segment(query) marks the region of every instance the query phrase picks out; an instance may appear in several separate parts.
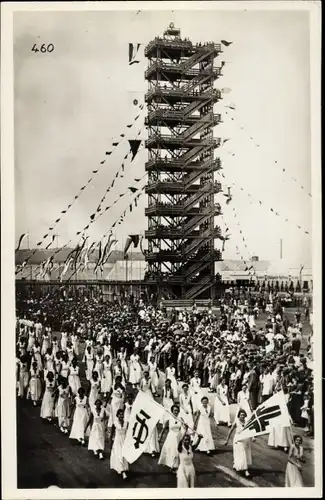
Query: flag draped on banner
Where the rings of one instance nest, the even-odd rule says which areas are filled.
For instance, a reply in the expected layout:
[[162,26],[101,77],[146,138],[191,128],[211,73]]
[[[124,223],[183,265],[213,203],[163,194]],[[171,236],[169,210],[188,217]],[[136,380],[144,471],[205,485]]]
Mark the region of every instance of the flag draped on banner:
[[164,407],[157,403],[147,395],[141,391],[139,391],[133,404],[127,432],[122,451],[123,455],[129,464],[137,460],[146,449],[152,433],[159,420],[161,420],[165,411]]
[[237,438],[240,441],[244,439],[250,438],[269,433],[271,428],[279,425],[285,427],[290,427],[290,417],[284,395],[283,391],[280,391],[266,401],[259,405],[245,425],[243,429]]

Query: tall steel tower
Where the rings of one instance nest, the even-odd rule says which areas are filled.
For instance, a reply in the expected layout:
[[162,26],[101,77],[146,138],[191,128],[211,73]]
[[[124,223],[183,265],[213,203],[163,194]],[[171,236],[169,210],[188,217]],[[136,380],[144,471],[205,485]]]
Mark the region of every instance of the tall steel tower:
[[149,88],[145,96],[148,112],[145,122],[148,129],[148,139],[146,143],[149,157],[145,167],[148,174],[148,182],[146,189],[149,204],[144,213],[148,218],[148,229],[145,234],[148,244],[146,259],[148,265],[147,282],[156,285],[159,298],[180,299],[214,298],[215,284],[215,261],[221,260],[221,252],[215,249],[214,240],[221,235],[220,228],[215,225],[215,217],[221,214],[220,204],[215,202],[215,195],[222,190],[220,183],[214,180],[214,172],[221,168],[220,160],[215,157],[215,150],[220,144],[220,139],[214,138],[212,129],[220,122],[221,116],[213,112],[214,105],[221,97],[220,91],[214,89],[214,83],[221,73],[221,67],[213,65],[221,50],[221,45],[210,42],[203,44],[193,44],[190,40],[181,38],[179,30],[171,23],[162,38],[156,37],[145,49],[145,54],[148,59],[148,68],[145,73]]

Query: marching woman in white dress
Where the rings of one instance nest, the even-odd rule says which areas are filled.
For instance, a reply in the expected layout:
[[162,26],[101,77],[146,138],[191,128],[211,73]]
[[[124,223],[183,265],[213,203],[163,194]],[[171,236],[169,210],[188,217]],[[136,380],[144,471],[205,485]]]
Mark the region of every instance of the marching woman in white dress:
[[85,431],[88,420],[89,419],[87,398],[85,394],[85,391],[81,386],[78,391],[78,395],[76,396],[74,401],[75,403],[75,408],[71,430],[69,438],[72,439],[78,440],[80,444],[85,445]]
[[54,374],[53,372],[48,372],[45,378],[45,389],[42,401],[40,415],[41,419],[47,419],[50,423],[54,417],[54,402],[55,390],[56,384]]
[[226,440],[224,445],[227,445],[231,434],[235,431],[233,442],[233,468],[238,472],[244,472],[245,476],[248,477],[250,476],[248,469],[252,464],[251,441],[251,437],[240,441],[238,439],[240,433],[243,429],[245,425],[247,416],[245,411],[242,409],[240,409],[237,417],[233,423]]
[[114,470],[121,475],[123,479],[127,479],[127,472],[129,468],[129,464],[125,459],[122,452],[127,430],[127,424],[124,420],[124,412],[121,408],[118,412],[113,424],[111,438],[113,442],[110,459],[110,469]]
[[152,386],[153,388],[154,394],[156,396],[159,383],[159,374],[157,364],[155,360],[155,356],[150,356],[148,363],[149,374],[151,379]]
[[98,400],[100,393],[100,382],[97,371],[94,371],[91,378],[90,383],[89,400],[89,404],[90,408],[92,408],[97,400]]
[[41,349],[39,344],[36,340],[34,347],[33,348],[32,361],[36,361],[37,363],[38,369],[41,371],[43,368],[43,366],[41,354]]
[[146,394],[151,398],[153,398],[153,391],[150,377],[149,376],[149,372],[147,371],[146,370],[143,374],[143,378],[140,380],[140,384],[139,389]]
[[166,378],[170,380],[171,382],[171,387],[173,391],[173,395],[174,399],[177,399],[178,395],[178,388],[176,378],[176,371],[174,366],[172,362],[168,368],[167,366],[166,373]]
[[78,362],[76,358],[73,358],[69,371],[68,382],[72,393],[75,397],[78,393],[79,389],[81,386],[79,374],[79,369]]
[[110,392],[111,392],[113,380],[112,382],[112,376],[111,365],[112,365],[110,356],[106,355],[103,362],[103,372],[101,382],[101,391],[104,395],[104,397],[107,397]]
[[114,425],[115,420],[117,417],[117,413],[118,411],[123,409],[124,405],[125,393],[125,389],[123,385],[122,384],[122,378],[121,376],[117,376],[115,380],[114,386],[112,390],[111,397],[111,417],[112,421],[110,422],[110,426]]
[[118,376],[119,377],[121,378],[121,382],[124,387],[126,384],[126,379],[124,378],[122,366],[121,361],[120,359],[117,359],[112,369],[113,373],[113,381],[114,383]]
[[57,354],[59,350],[59,344],[56,336],[53,337],[52,346],[52,353],[55,360]]
[[188,432],[190,435],[193,431],[194,427],[193,412],[193,408],[190,394],[189,393],[189,388],[188,384],[183,384],[182,388],[183,390],[179,397],[180,407],[180,418],[187,424],[189,428]]
[[70,368],[70,362],[68,358],[68,354],[66,352],[62,354],[61,363],[61,368],[60,373],[61,377],[68,379]]
[[21,357],[18,364],[19,371],[18,369],[18,397],[24,398],[27,394],[29,379],[28,365],[27,358],[26,356],[21,356]]
[[58,398],[56,410],[56,415],[58,419],[58,424],[60,429],[62,433],[67,434],[69,426],[71,410],[70,401],[71,394],[71,390],[68,384],[67,379],[61,378],[60,384],[56,390],[58,394]]
[[197,448],[203,436],[198,434],[198,439],[196,443],[192,445],[190,434],[185,433],[178,446],[179,466],[177,472],[177,488],[194,488],[196,479],[195,469],[193,463],[193,453]]
[[42,342],[41,355],[43,355],[43,356],[47,353],[49,348],[50,348],[50,339],[48,334],[44,332]]
[[197,417],[196,422],[196,432],[203,436],[198,446],[198,450],[202,452],[206,452],[208,456],[215,448],[214,440],[213,440],[211,428],[211,422],[210,417],[212,413],[212,409],[206,396],[201,399],[201,404],[199,408]]
[[122,348],[121,352],[118,354],[121,362],[122,375],[123,375],[124,380],[128,380],[129,373],[127,361],[126,359],[127,353],[125,348]]
[[84,361],[86,365],[86,377],[88,381],[90,381],[92,376],[92,373],[94,369],[94,355],[92,347],[89,345],[88,345],[85,350],[83,362]]
[[39,402],[41,398],[42,389],[42,385],[40,375],[40,371],[37,365],[37,361],[33,361],[30,371],[29,392],[31,400],[33,401],[33,405],[36,406]]
[[61,350],[65,352],[67,348],[68,334],[67,332],[61,332]]
[[36,336],[35,332],[33,328],[30,328],[28,336],[28,341],[27,350],[28,352],[32,352],[35,344]]
[[93,452],[93,454],[102,460],[104,459],[105,439],[105,420],[107,416],[101,400],[97,399],[94,404],[91,408],[91,414],[85,429],[85,432],[90,425],[91,427],[88,444],[88,450]]
[[71,340],[73,349],[75,356],[78,356],[79,354],[79,338],[77,334],[72,334],[71,336]]
[[129,381],[131,384],[135,386],[139,385],[141,379],[142,369],[140,362],[140,359],[138,354],[136,350],[135,353],[130,356],[129,373]]
[[66,352],[68,356],[68,358],[71,364],[73,358],[75,357],[73,346],[71,341],[68,341],[67,343]]
[[159,438],[160,443],[165,429],[168,427],[168,433],[164,443],[162,447],[159,459],[157,464],[168,466],[171,472],[176,472],[179,464],[178,450],[178,446],[182,437],[182,428],[183,426],[179,418],[179,408],[177,405],[173,405],[171,408],[172,415],[169,415],[165,422]]
[[222,379],[221,383],[217,386],[216,395],[214,406],[214,418],[217,426],[220,422],[224,422],[228,424],[228,427],[231,427],[230,416],[230,410],[228,398],[228,387],[225,382],[225,379]]
[[202,395],[201,384],[201,380],[199,377],[199,373],[200,372],[196,371],[194,373],[194,377],[191,378],[190,383],[190,391],[192,402],[193,408],[193,412],[194,414],[198,412],[201,402]]
[[51,371],[54,372],[55,372],[55,364],[54,357],[50,348],[49,348],[44,356],[44,372],[45,374]]
[[162,424],[164,424],[166,420],[168,420],[169,416],[170,416],[168,412],[171,412],[171,409],[174,404],[173,392],[171,386],[171,382],[168,378],[167,380],[166,378],[165,385],[162,390],[162,406],[167,410],[164,415],[163,418]]
[[302,477],[301,473],[303,460],[303,455],[302,438],[298,435],[293,436],[293,443],[290,448],[289,452],[288,461],[286,468],[285,477],[285,487],[302,487],[304,486]]
[[252,413],[249,396],[249,393],[247,384],[242,384],[242,390],[238,392],[237,399],[238,409],[243,409],[246,413],[248,419],[251,417]]
[[94,372],[95,370],[98,374],[100,380],[102,379],[103,369],[103,363],[104,359],[103,352],[101,349],[98,349],[98,350],[95,357],[95,363]]

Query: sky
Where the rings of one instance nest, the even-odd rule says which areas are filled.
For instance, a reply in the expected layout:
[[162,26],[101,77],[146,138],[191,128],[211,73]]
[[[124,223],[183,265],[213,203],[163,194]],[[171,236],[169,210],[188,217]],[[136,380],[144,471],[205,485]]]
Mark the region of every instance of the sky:
[[[279,260],[281,238],[284,259],[292,266],[311,263],[311,236],[304,233],[311,232],[311,186],[309,18],[307,12],[278,11],[146,11],[130,12],[18,12],[14,14],[15,175],[16,242],[22,233],[29,232],[29,247],[34,247],[88,179],[93,169],[100,167],[100,172],[56,228],[59,244],[78,243],[76,233],[84,227],[120,166],[128,148],[127,139],[146,138],[144,123],[145,108],[132,130],[125,127],[133,121],[139,110],[132,104],[135,98],[142,104],[147,85],[144,75],[147,64],[143,51],[145,45],[157,35],[161,36],[171,21],[181,30],[181,35],[197,42],[228,40],[233,42],[219,58],[226,62],[217,87],[232,89],[214,109],[222,115],[222,123],[215,128],[214,136],[230,139],[218,152],[222,162],[225,179],[220,177],[225,192],[231,186],[232,201],[226,206],[222,193],[215,198],[223,205],[224,216],[218,222],[221,228],[230,227],[231,238],[226,245],[223,257],[227,259],[250,258],[253,254],[268,260]],[[145,173],[144,168],[148,153],[142,147],[133,163],[126,162],[124,178],[117,180],[107,200],[108,205]],[[142,232],[148,227],[144,212],[147,201],[143,194],[134,210],[116,230],[117,249],[123,248],[127,234]],[[91,226],[90,240],[98,241],[131,202],[131,192]],[[139,52],[140,64],[128,65],[128,43],[142,43]],[[104,165],[100,164],[111,144],[122,134],[127,135]],[[54,44],[53,52],[44,54],[31,51],[34,44]],[[237,107],[234,111],[226,107],[233,104]]]

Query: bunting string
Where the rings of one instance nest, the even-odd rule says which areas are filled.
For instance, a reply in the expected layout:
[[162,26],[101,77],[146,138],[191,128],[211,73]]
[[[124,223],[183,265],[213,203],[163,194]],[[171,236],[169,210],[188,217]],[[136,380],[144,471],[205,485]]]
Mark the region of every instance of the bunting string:
[[[47,232],[37,244],[35,249],[28,258],[25,262],[27,264],[51,233],[62,220],[63,218],[69,211],[89,185],[93,182],[94,179],[98,174],[102,167],[106,162],[108,158],[103,158],[96,170],[92,170],[92,174],[87,183],[82,186],[69,205],[65,209],[60,212],[60,216],[52,223]],[[114,141],[110,150],[105,152],[105,157],[109,156],[114,153],[117,147],[122,143],[126,141],[125,136],[125,132],[119,135],[122,140]],[[132,123],[126,126],[129,129],[133,127],[140,116],[144,109],[144,104],[140,104],[139,107],[140,111],[134,119]],[[49,248],[50,244],[47,248]]]
[[[300,188],[302,190],[310,197],[312,197],[312,195],[300,181],[289,173],[286,168],[282,167],[281,172],[286,175],[297,184]],[[237,128],[244,132],[249,139],[256,148],[261,152],[261,146],[254,138],[246,129],[242,124],[236,124]],[[233,104],[228,106],[224,106],[232,110],[229,112],[225,110],[226,117],[232,121],[236,121],[233,115],[236,109],[235,104]],[[277,166],[279,169],[281,168],[277,160],[272,159],[272,164]],[[273,158],[269,153],[268,158]],[[263,161],[265,160],[265,156],[263,154]]]
[[[229,183],[238,188],[249,198],[250,204],[252,204],[254,200],[259,203],[260,206],[264,206],[267,210],[271,211],[274,216],[280,217],[286,222],[288,222],[296,227],[300,230],[306,235],[310,235],[310,232],[306,230],[300,225],[291,220],[291,219],[280,213],[271,207],[267,207],[265,203],[261,200],[259,200],[252,195],[252,194],[248,192],[241,186],[237,183],[233,181],[228,180]],[[218,174],[221,175],[226,181],[226,178],[223,172],[219,171]]]

